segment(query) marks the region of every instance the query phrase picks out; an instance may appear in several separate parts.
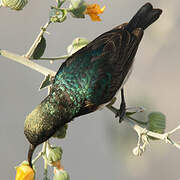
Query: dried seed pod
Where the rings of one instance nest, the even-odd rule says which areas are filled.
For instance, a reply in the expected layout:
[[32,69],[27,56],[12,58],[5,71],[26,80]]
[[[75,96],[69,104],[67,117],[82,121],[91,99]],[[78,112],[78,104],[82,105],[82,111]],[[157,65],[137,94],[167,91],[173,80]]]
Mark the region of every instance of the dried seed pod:
[[8,7],[14,10],[22,10],[28,2],[28,0],[1,0],[1,5],[5,7]]

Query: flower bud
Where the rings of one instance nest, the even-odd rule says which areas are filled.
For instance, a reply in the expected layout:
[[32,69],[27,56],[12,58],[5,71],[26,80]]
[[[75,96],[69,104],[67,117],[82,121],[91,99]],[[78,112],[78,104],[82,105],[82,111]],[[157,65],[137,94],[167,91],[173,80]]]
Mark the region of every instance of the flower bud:
[[63,151],[61,147],[55,147],[47,146],[46,152],[48,163],[48,164],[52,166],[53,162],[57,162],[57,161],[61,160]]
[[[149,114],[148,117],[148,130],[153,131],[153,132],[163,134],[165,132],[166,124],[166,119],[165,115],[160,112],[153,112]],[[150,138],[155,140],[157,138],[154,138],[150,137]]]
[[22,162],[17,168],[16,166],[16,175],[15,180],[34,180],[35,176],[35,172],[34,171],[29,165],[27,161]]
[[56,168],[55,167],[53,180],[70,180],[69,174],[64,170],[59,170]]
[[86,9],[86,4],[84,0],[71,0],[70,3],[69,9],[68,10],[71,14],[73,17],[78,18],[83,18],[85,17],[84,13]]
[[58,9],[53,7],[52,6],[49,14],[49,17],[50,21],[54,23],[59,22],[60,23],[66,20],[67,16],[67,10],[65,9]]
[[28,2],[28,0],[1,0],[1,5],[5,7],[8,7],[14,10],[22,10]]
[[85,46],[89,43],[88,39],[81,37],[77,37],[79,38],[74,39],[72,43],[73,44],[70,44],[67,48],[68,55],[71,55],[80,49]]

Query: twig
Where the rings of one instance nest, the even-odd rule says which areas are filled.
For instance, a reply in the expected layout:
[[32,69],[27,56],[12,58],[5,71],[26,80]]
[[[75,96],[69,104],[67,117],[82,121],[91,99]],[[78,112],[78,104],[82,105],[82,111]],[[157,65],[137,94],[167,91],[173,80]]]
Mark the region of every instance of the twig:
[[37,156],[33,159],[32,164],[34,165],[38,159],[46,154],[46,150],[47,142],[44,142],[43,145],[42,149]]
[[51,22],[52,21],[48,21],[41,29],[40,33],[39,34],[34,42],[29,50],[26,54],[25,57],[29,59],[29,57],[30,59],[32,55],[37,46],[41,40],[42,37],[47,28]]
[[[180,149],[180,144],[177,143],[169,137],[171,135],[176,132],[176,131],[180,129],[180,125],[176,128],[175,128],[172,130],[166,133],[162,134],[157,133],[150,131],[149,130],[145,128],[140,126],[138,122],[134,121],[134,118],[132,122],[132,117],[130,120],[129,116],[125,116],[123,123],[124,122],[125,122],[129,124],[137,133],[140,138],[139,140],[139,137],[138,139],[138,146],[136,146],[141,148],[143,147],[139,145],[140,140],[141,139],[144,142],[147,142],[148,137],[152,137],[163,141],[166,143],[172,144],[173,145],[177,148]],[[118,109],[114,108],[116,107],[110,106],[112,107],[107,106],[107,108],[111,110],[113,113],[117,114]]]
[[147,125],[149,123],[147,122],[139,121],[135,119],[130,116],[128,116],[128,118],[138,123],[139,124]]
[[145,128],[142,127],[135,122],[129,119],[130,118],[125,118],[123,122],[125,122],[129,124],[138,134],[145,134],[152,137],[163,140],[167,139],[167,136],[165,134],[161,134],[150,131]]
[[46,76],[48,75],[53,76],[55,76],[56,72],[53,71],[49,69],[38,64],[31,61],[25,57],[9,52],[5,50],[0,50],[0,55],[4,56],[5,57],[15,61],[28,67],[41,73]]
[[37,59],[39,60],[53,60],[51,61],[58,60],[66,59],[70,56],[66,55],[62,55],[64,56],[56,57],[52,57],[42,58]]
[[35,164],[38,159],[39,161],[39,158],[43,156],[43,152],[42,151],[40,152],[39,153],[33,160],[32,162],[33,166]]
[[180,129],[180,124],[179,126],[175,128],[168,133],[169,135],[174,133],[175,132]]

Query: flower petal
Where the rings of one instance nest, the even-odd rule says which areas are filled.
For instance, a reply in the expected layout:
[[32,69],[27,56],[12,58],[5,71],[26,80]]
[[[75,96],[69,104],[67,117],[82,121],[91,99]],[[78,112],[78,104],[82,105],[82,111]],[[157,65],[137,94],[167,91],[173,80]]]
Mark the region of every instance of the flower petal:
[[107,6],[103,6],[101,9],[101,13],[103,13],[106,7]]
[[92,21],[101,21],[100,17],[98,15],[94,14],[89,14],[90,17]]
[[34,178],[35,174],[33,169],[28,165],[23,164],[16,168],[16,171],[17,169],[15,180],[34,180]]
[[98,15],[103,13],[105,8],[105,7],[104,5],[101,9],[100,6],[97,4],[89,4],[91,5],[87,5],[85,12],[85,14],[88,14],[91,18],[92,21],[101,21],[100,17]]

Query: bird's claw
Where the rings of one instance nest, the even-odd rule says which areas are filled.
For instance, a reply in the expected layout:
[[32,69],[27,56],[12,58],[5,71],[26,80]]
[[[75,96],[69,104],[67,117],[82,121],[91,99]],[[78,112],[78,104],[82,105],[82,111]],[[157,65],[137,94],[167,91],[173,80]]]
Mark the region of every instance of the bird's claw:
[[121,103],[120,109],[118,110],[115,116],[115,117],[119,117],[119,122],[120,124],[123,120],[126,113],[126,104],[125,103]]

